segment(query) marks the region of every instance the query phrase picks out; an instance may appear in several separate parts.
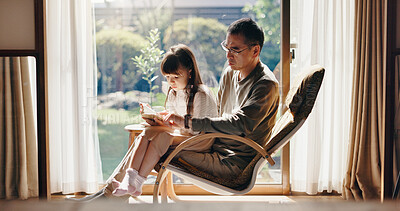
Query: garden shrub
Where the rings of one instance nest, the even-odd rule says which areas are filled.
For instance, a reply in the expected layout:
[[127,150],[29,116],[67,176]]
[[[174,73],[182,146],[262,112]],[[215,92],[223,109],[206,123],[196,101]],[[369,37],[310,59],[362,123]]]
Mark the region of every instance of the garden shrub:
[[[180,43],[187,45],[192,49],[196,57],[200,70],[202,73],[203,80],[214,80],[213,84],[218,81],[224,66],[226,60],[225,53],[219,44],[225,39],[227,26],[219,22],[215,19],[197,18],[186,18],[175,21],[165,32],[163,43],[167,49],[171,46]],[[213,79],[207,78],[207,75],[203,74],[208,72],[212,72]]]
[[96,36],[97,57],[98,73],[98,94],[110,93],[111,92],[122,91],[124,92],[132,90],[135,85],[141,78],[140,74],[138,72],[136,67],[131,59],[133,57],[141,54],[140,49],[143,48],[147,41],[142,36],[125,30],[115,29],[108,29],[97,32]]

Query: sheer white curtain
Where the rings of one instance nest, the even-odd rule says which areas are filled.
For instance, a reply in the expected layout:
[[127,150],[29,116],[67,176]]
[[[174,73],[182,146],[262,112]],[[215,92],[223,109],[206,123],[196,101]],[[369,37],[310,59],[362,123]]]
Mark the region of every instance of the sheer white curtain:
[[305,124],[295,135],[291,142],[291,191],[305,192],[309,194],[315,194],[325,190],[329,192],[333,190],[341,193],[347,158],[347,148],[349,137],[351,91],[353,70],[354,10],[354,2],[345,0],[328,1],[308,0],[291,0],[291,27],[292,42],[297,42],[296,57],[291,66],[291,75],[295,75],[299,71],[308,65],[319,64],[326,69],[324,80],[314,108]]
[[48,61],[48,76],[49,134],[50,187],[52,193],[57,192],[69,193],[76,192],[94,192],[98,190],[98,184],[102,182],[102,175],[97,133],[96,115],[95,111],[96,105],[96,68],[95,64],[93,11],[91,0],[47,0],[47,39]]

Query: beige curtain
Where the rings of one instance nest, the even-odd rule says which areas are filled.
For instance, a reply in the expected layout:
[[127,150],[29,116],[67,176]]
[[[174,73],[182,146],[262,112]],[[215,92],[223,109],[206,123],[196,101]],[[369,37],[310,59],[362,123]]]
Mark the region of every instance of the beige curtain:
[[28,57],[0,57],[0,98],[2,102],[0,105],[0,193],[0,199],[13,199],[17,198],[22,199],[38,196],[38,178],[37,149],[33,108],[29,75],[28,61]]
[[385,66],[385,51],[384,40],[385,34],[384,25],[386,21],[384,16],[385,10],[386,0],[356,0],[355,10],[355,32],[354,67],[352,99],[351,124],[349,146],[348,166],[345,178],[343,196],[347,199],[364,200],[375,199],[379,199],[380,195],[381,179],[381,165],[384,135],[384,127],[385,121],[384,117],[385,97],[385,78],[384,74]]
[[[393,174],[394,182],[395,186],[396,184],[399,173],[400,175],[400,55],[397,55],[395,61],[395,120],[394,124],[395,134],[394,146],[395,144],[394,151],[394,159],[393,166],[394,164],[393,170],[394,176]],[[397,199],[399,199],[400,198],[400,194],[399,194]],[[400,0],[399,3],[400,5]]]

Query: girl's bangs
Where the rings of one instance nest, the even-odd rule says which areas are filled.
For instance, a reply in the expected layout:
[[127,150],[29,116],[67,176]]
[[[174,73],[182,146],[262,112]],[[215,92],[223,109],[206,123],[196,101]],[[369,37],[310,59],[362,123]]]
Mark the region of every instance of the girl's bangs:
[[177,58],[173,56],[168,56],[162,64],[161,69],[162,74],[175,74],[179,75],[179,62]]

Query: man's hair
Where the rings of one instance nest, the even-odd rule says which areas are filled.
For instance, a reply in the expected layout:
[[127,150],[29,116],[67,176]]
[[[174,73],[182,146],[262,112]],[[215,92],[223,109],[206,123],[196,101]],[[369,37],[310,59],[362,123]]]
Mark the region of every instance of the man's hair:
[[262,28],[258,26],[256,22],[250,18],[243,18],[233,22],[228,28],[227,30],[228,34],[241,35],[243,35],[245,39],[246,44],[250,45],[252,44],[256,44],[260,45],[260,49],[262,49],[264,41],[264,34]]

